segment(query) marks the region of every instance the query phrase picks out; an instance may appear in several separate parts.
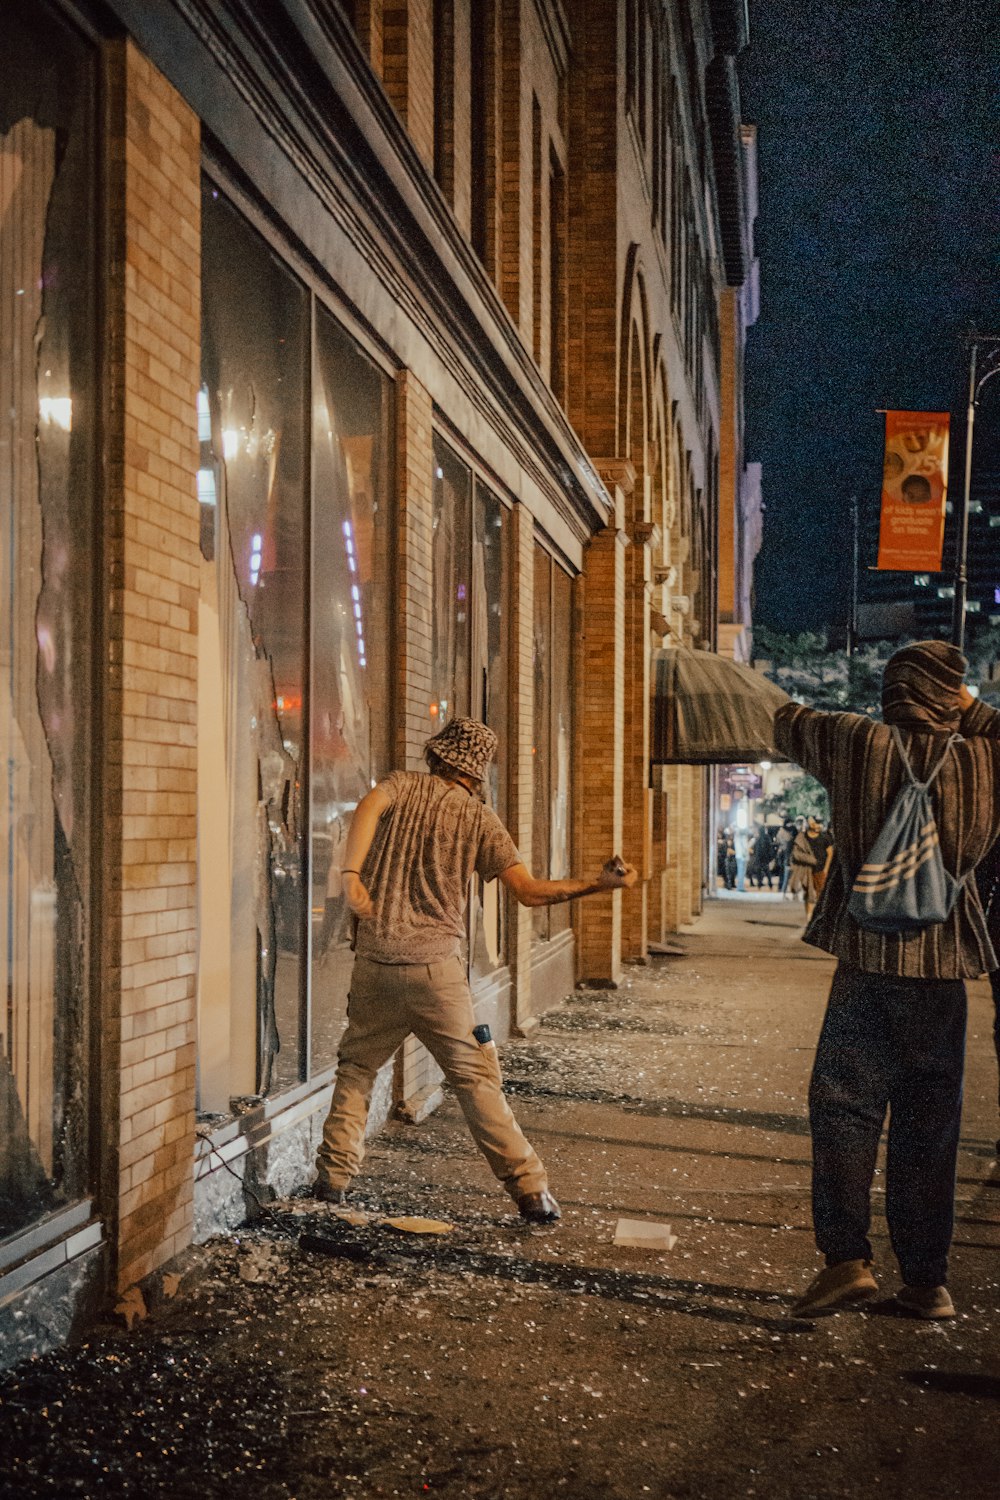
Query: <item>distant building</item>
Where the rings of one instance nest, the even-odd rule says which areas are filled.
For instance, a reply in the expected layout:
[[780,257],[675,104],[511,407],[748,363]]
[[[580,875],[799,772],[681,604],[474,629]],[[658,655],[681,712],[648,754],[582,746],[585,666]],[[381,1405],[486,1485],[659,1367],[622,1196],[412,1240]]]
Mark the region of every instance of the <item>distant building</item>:
[[720,301],[720,420],[718,584],[719,616],[718,651],[739,660],[750,661],[752,651],[753,566],[761,545],[763,517],[760,464],[746,464],[744,445],[744,365],[747,333],[759,316],[759,263],[753,253],[753,227],[757,212],[757,156],[755,127],[742,125],[740,135],[740,163],[749,270],[741,283],[724,286]]

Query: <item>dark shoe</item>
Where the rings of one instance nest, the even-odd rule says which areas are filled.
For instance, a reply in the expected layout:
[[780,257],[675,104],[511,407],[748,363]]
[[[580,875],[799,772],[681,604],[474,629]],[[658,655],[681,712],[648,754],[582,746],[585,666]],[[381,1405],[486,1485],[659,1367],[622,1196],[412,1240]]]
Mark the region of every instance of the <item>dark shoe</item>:
[[892,1299],[895,1306],[915,1317],[928,1320],[946,1319],[956,1316],[956,1310],[946,1287],[940,1285],[933,1287],[918,1287],[904,1286]]
[[866,1301],[878,1293],[878,1285],[872,1273],[872,1262],[856,1258],[826,1267],[817,1275],[804,1294],[792,1308],[793,1316],[806,1318],[831,1313]]
[[334,1204],[344,1204],[347,1198],[347,1190],[334,1187],[319,1179],[314,1184],[312,1190],[312,1196],[319,1201]]
[[546,1224],[558,1221],[561,1217],[561,1211],[557,1202],[551,1192],[545,1191],[540,1193],[523,1195],[517,1201],[518,1210],[522,1218],[531,1223]]

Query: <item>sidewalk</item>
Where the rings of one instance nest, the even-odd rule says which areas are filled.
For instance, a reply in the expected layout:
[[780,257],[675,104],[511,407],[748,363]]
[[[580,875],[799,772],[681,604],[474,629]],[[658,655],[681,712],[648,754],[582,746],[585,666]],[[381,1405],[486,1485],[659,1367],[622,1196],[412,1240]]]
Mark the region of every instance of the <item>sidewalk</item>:
[[[952,1285],[960,1316],[953,1325],[926,1325],[870,1311],[796,1324],[788,1307],[817,1267],[810,1226],[806,1088],[832,962],[798,941],[801,907],[765,896],[718,900],[681,941],[688,954],[633,968],[618,992],[581,992],[548,1016],[531,1040],[504,1048],[503,1063],[514,1110],[547,1163],[565,1219],[553,1230],[521,1227],[472,1147],[453,1099],[421,1127],[392,1125],[374,1142],[353,1204],[379,1214],[433,1215],[456,1226],[450,1236],[421,1237],[343,1218],[306,1200],[271,1205],[260,1227],[214,1242],[179,1294],[131,1331],[103,1329],[77,1349],[22,1366],[0,1384],[1,1495],[128,1495],[186,1497],[484,1496],[517,1500],[766,1497],[994,1497],[1000,1468],[1000,1176],[994,1158],[997,1085],[988,986],[972,985],[968,1081]],[[614,1247],[618,1217],[668,1221],[678,1241],[668,1253]],[[877,1266],[887,1293],[897,1284],[876,1193]],[[301,1231],[332,1244],[333,1256],[300,1249]]]

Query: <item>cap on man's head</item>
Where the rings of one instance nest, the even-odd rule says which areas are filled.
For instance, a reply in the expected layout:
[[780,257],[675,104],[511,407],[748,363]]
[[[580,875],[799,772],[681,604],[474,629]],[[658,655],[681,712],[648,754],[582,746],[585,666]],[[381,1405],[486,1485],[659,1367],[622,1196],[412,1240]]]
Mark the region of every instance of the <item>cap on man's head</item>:
[[484,779],[489,765],[494,758],[498,747],[498,738],[494,731],[486,725],[470,718],[456,718],[449,722],[444,729],[430,739],[425,746],[425,755],[433,755],[441,762],[480,781]]
[[886,664],[882,688],[883,718],[890,723],[918,722],[943,728],[956,728],[961,715],[960,692],[968,666],[967,660],[957,647],[943,640],[930,640],[912,643],[896,651]]

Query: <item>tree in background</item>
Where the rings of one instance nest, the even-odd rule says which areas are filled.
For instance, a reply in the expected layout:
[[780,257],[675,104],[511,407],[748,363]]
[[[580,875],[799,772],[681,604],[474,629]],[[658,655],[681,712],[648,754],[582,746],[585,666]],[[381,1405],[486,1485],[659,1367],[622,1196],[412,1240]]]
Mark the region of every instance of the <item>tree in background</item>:
[[790,781],[777,793],[760,801],[757,805],[757,815],[766,819],[775,815],[782,820],[812,817],[822,822],[828,822],[830,814],[828,795],[822,785],[811,776],[803,772],[800,776]]
[[[827,635],[811,631],[789,636],[763,627],[754,627],[754,652],[765,674],[793,698],[814,707],[834,711],[850,711],[877,717],[880,711],[882,677],[887,660],[905,641],[881,641],[860,646],[850,658],[844,650],[830,650]],[[1000,626],[985,624],[974,628],[971,621],[966,651],[970,664],[968,682],[979,687],[984,701],[1000,707],[1000,680],[994,676],[1000,657]]]

